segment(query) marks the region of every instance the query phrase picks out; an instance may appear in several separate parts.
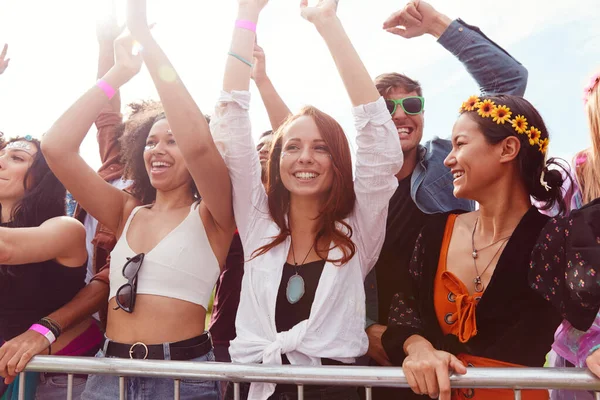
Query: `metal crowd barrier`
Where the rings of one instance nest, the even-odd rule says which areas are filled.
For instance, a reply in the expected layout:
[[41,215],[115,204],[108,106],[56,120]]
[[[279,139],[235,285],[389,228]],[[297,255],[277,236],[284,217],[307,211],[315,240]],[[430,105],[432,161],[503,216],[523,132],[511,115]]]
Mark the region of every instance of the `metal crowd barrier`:
[[[299,366],[249,365],[243,364],[116,359],[99,359],[88,357],[72,357],[36,356],[26,367],[26,372],[68,373],[68,387],[67,400],[72,400],[73,374],[105,374],[119,376],[120,388],[120,400],[125,400],[125,377],[147,377],[174,379],[174,399],[179,400],[179,379],[234,381],[234,400],[240,399],[240,382],[264,382],[296,384],[298,388],[298,400],[304,400],[304,385],[326,385],[361,386],[366,388],[366,400],[372,400],[371,387],[409,387],[400,367],[322,366],[317,367]],[[501,388],[514,390],[514,399],[521,400],[521,391],[525,389],[559,389],[595,391],[595,399],[600,400],[600,380],[585,369],[567,368],[469,368],[466,375],[456,375],[451,377],[452,388]],[[25,374],[21,373],[19,383],[19,400],[24,400]]]

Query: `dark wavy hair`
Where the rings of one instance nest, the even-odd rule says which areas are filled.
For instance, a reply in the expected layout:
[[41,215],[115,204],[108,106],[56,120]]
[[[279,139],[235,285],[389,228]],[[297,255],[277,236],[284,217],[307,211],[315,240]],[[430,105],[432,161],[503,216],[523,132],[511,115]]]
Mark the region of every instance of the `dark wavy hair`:
[[[269,210],[271,217],[279,227],[280,233],[268,244],[254,251],[253,258],[264,254],[284,241],[291,232],[286,220],[286,216],[289,211],[290,201],[290,193],[285,187],[280,177],[280,161],[282,149],[283,135],[290,124],[299,118],[305,116],[312,118],[315,122],[319,131],[329,150],[332,162],[333,181],[331,189],[321,209],[318,219],[318,229],[314,244],[318,254],[328,253],[333,247],[339,247],[344,255],[338,259],[327,259],[326,261],[339,265],[345,264],[355,255],[356,247],[352,240],[352,229],[344,220],[353,211],[356,198],[352,170],[351,153],[347,139],[341,126],[332,117],[312,106],[308,106],[288,118],[275,133],[269,156],[267,171],[267,189]],[[327,248],[320,247],[318,241],[323,238],[327,240]],[[338,222],[345,228],[345,232],[337,226]]]
[[33,158],[33,162],[29,168],[24,178],[24,195],[12,210],[10,225],[12,227],[35,227],[52,218],[66,215],[66,189],[49,168],[40,148],[40,142],[36,139],[27,140],[22,137],[16,137],[7,141],[2,147],[3,148],[9,143],[20,141],[26,141],[34,145],[38,149]]
[[[124,165],[124,178],[130,179],[134,182],[130,189],[130,193],[144,204],[150,204],[156,200],[156,190],[152,185],[145,166],[144,159],[144,150],[147,138],[151,129],[155,123],[166,118],[161,103],[153,100],[145,100],[129,104],[128,107],[131,111],[127,120],[117,128],[117,133],[120,137],[121,151],[121,161]],[[198,197],[198,191],[192,180],[192,191],[195,197]],[[209,116],[204,117],[209,121]]]
[[[567,209],[564,199],[562,188],[565,179],[570,179],[569,174],[564,167],[564,160],[552,158],[545,161],[545,154],[540,151],[540,146],[530,144],[528,135],[517,133],[510,123],[500,124],[494,122],[492,118],[484,118],[477,115],[477,110],[465,112],[477,124],[489,144],[496,144],[510,136],[517,137],[521,143],[521,148],[516,160],[519,166],[521,176],[529,195],[540,203],[539,210],[549,210],[557,206],[560,214],[564,214]],[[525,117],[529,125],[538,128],[541,132],[540,140],[549,139],[549,133],[541,115],[533,105],[522,97],[509,95],[490,96],[480,97],[480,101],[491,100],[497,105],[506,105],[512,113],[512,118],[521,115]],[[542,174],[550,189],[546,189],[541,183]]]

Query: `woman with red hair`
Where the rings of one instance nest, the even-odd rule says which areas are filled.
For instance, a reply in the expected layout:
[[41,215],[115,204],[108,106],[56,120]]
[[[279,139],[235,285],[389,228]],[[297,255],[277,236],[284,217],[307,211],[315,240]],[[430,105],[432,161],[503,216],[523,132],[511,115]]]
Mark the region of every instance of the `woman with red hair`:
[[[211,130],[228,168],[232,182],[234,215],[247,257],[236,324],[237,338],[231,342],[230,352],[233,363],[246,363],[316,365],[349,364],[368,350],[368,339],[364,330],[365,309],[364,278],[375,263],[384,239],[388,202],[397,187],[395,175],[401,167],[403,159],[396,128],[384,103],[336,15],[337,0],[322,0],[312,8],[304,0],[301,6],[303,17],[314,24],[328,46],[354,106],[353,112],[358,132],[355,178],[353,182],[350,148],[341,126],[330,116],[310,106],[290,117],[275,133],[268,163],[266,191],[261,181],[261,171],[251,133],[248,114],[250,78],[256,22],[266,0],[240,0],[240,7],[225,73],[224,87],[211,123]],[[298,394],[295,386],[254,383],[242,387],[242,398],[257,399],[278,398]],[[322,398],[358,399],[356,388],[328,387],[305,387],[305,392],[318,392]]]

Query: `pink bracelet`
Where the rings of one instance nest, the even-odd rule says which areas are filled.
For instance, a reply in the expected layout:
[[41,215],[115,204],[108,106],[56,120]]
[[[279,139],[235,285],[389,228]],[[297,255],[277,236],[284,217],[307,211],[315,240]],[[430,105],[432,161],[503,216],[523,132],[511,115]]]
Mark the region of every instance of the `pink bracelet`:
[[102,80],[98,80],[96,84],[100,89],[102,89],[108,98],[108,99],[112,99],[116,92],[114,88],[113,88],[106,82]]
[[235,26],[238,28],[246,29],[252,31],[252,32],[256,32],[257,25],[254,22],[246,20],[236,20]]
[[35,331],[43,336],[48,340],[50,344],[55,343],[56,339],[52,331],[45,327],[39,324],[34,324],[28,329]]

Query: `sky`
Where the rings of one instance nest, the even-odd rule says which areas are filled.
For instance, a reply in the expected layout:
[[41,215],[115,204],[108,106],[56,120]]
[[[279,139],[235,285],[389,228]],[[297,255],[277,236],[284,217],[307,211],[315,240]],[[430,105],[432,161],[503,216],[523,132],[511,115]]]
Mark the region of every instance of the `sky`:
[[[501,1],[431,0],[430,4],[452,18],[461,18],[471,25],[475,25],[527,67],[530,81],[525,97],[536,106],[544,118],[551,135],[550,155],[570,159],[575,152],[590,145],[581,97],[589,76],[600,68],[600,0],[581,0],[574,2],[551,0],[505,0]],[[109,9],[110,0],[0,0],[0,44],[9,43],[10,66],[0,78],[0,129],[8,136],[29,134],[37,138],[82,94],[95,83],[98,47],[95,37],[95,19]],[[459,62],[430,36],[406,39],[386,33],[380,27],[388,15],[404,6],[403,0],[341,0],[338,14],[372,77],[384,72],[402,72],[420,81],[426,98],[425,137],[449,137],[460,105],[469,95],[478,93],[478,87]],[[268,75],[292,111],[309,103],[337,118],[353,145],[355,135],[349,101],[328,51],[312,25],[301,18],[297,0],[271,0],[261,15],[257,32],[259,44],[265,49]],[[219,93],[237,5],[237,0],[148,0],[149,21],[156,23],[153,33],[169,57],[202,111],[211,114]],[[158,97],[147,70],[143,71],[121,89],[124,104],[131,101]],[[255,137],[270,128],[267,115],[256,89],[252,87],[251,118]],[[82,155],[93,168],[100,167],[95,136],[92,129],[81,147]],[[117,5],[123,17],[125,0],[117,0]]]

